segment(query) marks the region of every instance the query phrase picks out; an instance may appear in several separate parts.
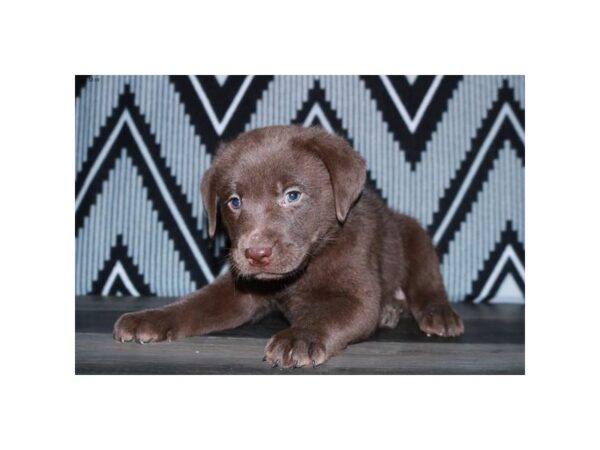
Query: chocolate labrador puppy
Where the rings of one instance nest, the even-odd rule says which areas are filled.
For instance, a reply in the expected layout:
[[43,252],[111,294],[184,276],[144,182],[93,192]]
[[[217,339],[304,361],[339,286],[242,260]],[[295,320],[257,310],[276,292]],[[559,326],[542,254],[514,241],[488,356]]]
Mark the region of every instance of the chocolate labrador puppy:
[[351,343],[368,338],[379,327],[395,327],[404,312],[412,314],[423,332],[443,336],[458,336],[464,332],[463,322],[449,304],[439,269],[439,262],[430,238],[414,219],[390,210],[372,190],[365,188],[366,166],[360,155],[342,138],[320,129],[295,126],[274,126],[247,132],[220,148],[212,165],[204,175],[201,186],[203,201],[208,217],[209,234],[214,237],[218,209],[231,240],[230,271],[207,286],[166,307],[125,314],[114,325],[114,338],[121,341],[155,342],[205,334],[238,326],[261,318],[273,311],[280,311],[291,326],[274,335],[265,346],[264,359],[274,366],[285,368],[321,364]]

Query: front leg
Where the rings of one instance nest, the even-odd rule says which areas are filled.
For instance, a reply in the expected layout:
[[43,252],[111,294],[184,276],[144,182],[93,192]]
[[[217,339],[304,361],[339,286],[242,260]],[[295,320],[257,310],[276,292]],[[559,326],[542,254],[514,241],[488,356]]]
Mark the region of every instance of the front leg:
[[113,337],[117,340],[122,342],[134,340],[141,343],[171,340],[233,328],[264,316],[270,309],[270,301],[263,297],[249,294],[242,291],[235,286],[232,276],[228,273],[219,277],[211,284],[182,298],[174,303],[161,308],[151,309],[124,314],[115,323]]
[[299,301],[284,312],[291,325],[290,327],[274,335],[266,345],[264,359],[274,367],[288,368],[311,365],[315,367],[341,351],[350,343],[364,339],[374,332],[377,326],[379,313],[377,301],[375,297],[361,298],[349,295],[331,298],[313,298],[309,301]]

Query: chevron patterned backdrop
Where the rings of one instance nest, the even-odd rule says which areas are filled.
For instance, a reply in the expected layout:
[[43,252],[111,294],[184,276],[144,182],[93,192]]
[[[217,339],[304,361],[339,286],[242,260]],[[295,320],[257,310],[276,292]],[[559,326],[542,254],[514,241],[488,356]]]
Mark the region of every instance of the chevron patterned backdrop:
[[524,76],[76,76],[75,80],[76,178],[75,222],[76,234],[76,294],[179,296],[207,284],[226,268],[224,256],[226,240],[222,232],[215,241],[208,239],[198,184],[220,141],[229,139],[246,130],[273,124],[319,124],[346,137],[368,162],[369,182],[391,207],[418,218],[429,231],[439,251],[443,275],[452,301],[524,303]]

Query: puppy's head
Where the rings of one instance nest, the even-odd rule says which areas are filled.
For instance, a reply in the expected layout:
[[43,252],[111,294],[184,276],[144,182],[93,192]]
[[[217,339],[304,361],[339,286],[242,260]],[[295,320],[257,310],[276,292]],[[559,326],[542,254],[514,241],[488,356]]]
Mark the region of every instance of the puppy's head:
[[217,210],[221,209],[221,215],[231,240],[231,261],[234,272],[242,276],[260,279],[277,279],[289,276],[303,267],[310,257],[345,220],[352,206],[362,191],[365,180],[365,163],[356,151],[342,138],[318,128],[304,128],[297,126],[279,126],[259,129],[245,133],[219,149],[213,164],[205,174],[202,181],[202,197],[208,217],[210,237],[215,233]]

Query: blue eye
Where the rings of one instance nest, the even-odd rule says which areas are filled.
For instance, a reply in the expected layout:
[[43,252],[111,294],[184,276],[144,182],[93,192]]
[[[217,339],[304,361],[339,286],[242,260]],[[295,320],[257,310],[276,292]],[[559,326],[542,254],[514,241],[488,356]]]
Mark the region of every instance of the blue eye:
[[233,209],[239,209],[241,206],[241,199],[235,195],[228,200],[229,206]]
[[290,191],[285,194],[285,198],[288,203],[292,203],[297,201],[299,200],[301,196],[301,192],[297,191]]

